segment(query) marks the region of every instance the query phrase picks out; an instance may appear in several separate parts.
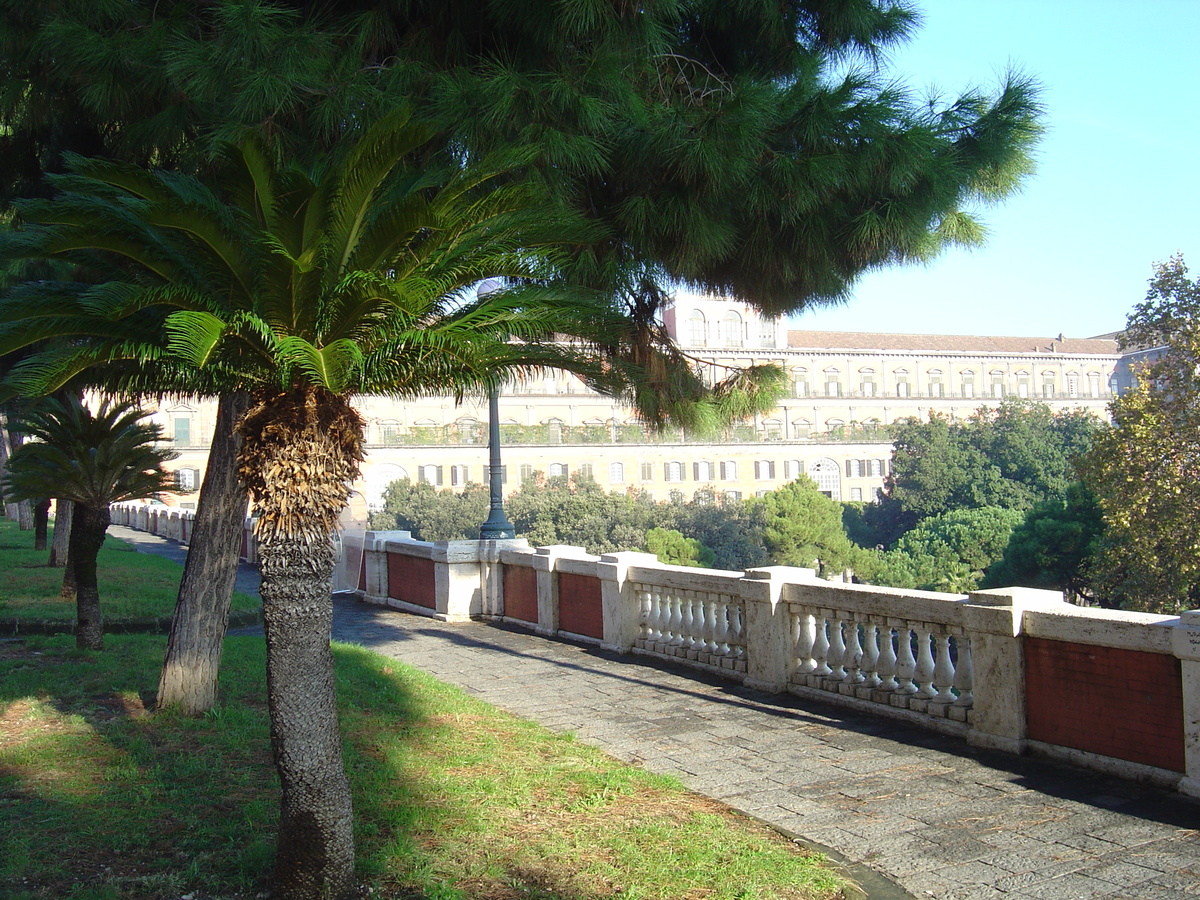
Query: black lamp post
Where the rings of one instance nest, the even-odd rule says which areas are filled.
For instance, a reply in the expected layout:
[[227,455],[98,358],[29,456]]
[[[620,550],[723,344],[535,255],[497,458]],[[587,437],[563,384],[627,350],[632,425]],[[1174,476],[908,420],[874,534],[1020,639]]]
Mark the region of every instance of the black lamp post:
[[494,386],[489,390],[489,467],[490,511],[488,519],[480,526],[480,540],[498,540],[515,538],[515,528],[507,519],[503,509],[503,486],[500,447],[499,414],[498,410],[499,388]]

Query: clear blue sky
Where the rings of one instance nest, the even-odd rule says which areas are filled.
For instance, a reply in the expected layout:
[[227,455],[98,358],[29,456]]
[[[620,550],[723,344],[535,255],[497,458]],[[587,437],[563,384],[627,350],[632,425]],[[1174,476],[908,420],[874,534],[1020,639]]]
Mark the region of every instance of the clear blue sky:
[[919,91],[934,86],[953,94],[970,85],[994,85],[1010,64],[1037,77],[1043,86],[1047,131],[1038,149],[1038,169],[1018,195],[981,212],[990,232],[986,246],[975,250],[951,250],[928,266],[893,268],[863,276],[847,305],[793,316],[790,327],[802,329],[952,334],[1086,337],[1119,329],[1132,306],[1144,298],[1153,264],[1182,250],[1195,276],[1200,275],[1200,52],[1200,0],[916,0],[924,20],[911,42],[893,52],[888,72]]

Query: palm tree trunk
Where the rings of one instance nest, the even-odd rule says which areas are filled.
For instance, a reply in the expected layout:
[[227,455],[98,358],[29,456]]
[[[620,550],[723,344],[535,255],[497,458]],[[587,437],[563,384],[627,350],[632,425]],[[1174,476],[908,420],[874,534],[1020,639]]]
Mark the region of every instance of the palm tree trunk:
[[78,649],[103,650],[103,623],[100,606],[97,578],[97,557],[110,522],[110,514],[107,506],[99,508],[77,505],[74,511],[71,536],[70,561],[75,583],[77,616],[76,629],[76,641]]
[[49,567],[66,567],[68,563],[70,531],[74,504],[72,500],[57,499],[55,505],[54,533],[51,545],[48,563]]
[[293,900],[335,900],[352,895],[354,857],[351,795],[343,764],[330,641],[332,622],[331,578],[334,559],[331,537],[361,460],[362,420],[343,398],[323,389],[305,388],[258,395],[240,427],[244,438],[238,470],[255,503],[267,656],[268,700],[274,756],[281,783],[281,815],[272,895]]
[[216,427],[210,450],[189,549],[177,599],[157,694],[158,708],[175,705],[187,715],[200,715],[211,709],[216,700],[221,653],[237,571],[239,552],[248,500],[237,474],[237,453],[242,443],[236,425],[251,403],[248,393],[224,394],[219,398]]
[[45,550],[47,546],[49,509],[51,501],[49,498],[38,500],[33,506],[34,534],[34,550]]

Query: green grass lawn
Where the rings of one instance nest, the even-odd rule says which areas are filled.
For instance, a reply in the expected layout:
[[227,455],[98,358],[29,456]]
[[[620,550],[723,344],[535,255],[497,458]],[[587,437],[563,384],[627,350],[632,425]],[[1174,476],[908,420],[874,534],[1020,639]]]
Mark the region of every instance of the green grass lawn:
[[[173,613],[181,572],[180,566],[170,560],[137,552],[128,544],[110,536],[106,540],[99,557],[98,576],[102,612],[107,623],[168,617]],[[33,531],[20,531],[12,519],[0,518],[0,621],[58,621],[73,623],[75,616],[74,604],[59,599],[64,569],[48,567],[48,550],[33,550]],[[260,607],[257,598],[235,593],[232,604],[233,612],[251,611]]]
[[[417,900],[582,900],[593,898],[708,900],[794,900],[837,897],[846,883],[821,861],[766,827],[683,789],[678,783],[619,763],[593,749],[502,712],[401,663],[354,646],[334,646],[347,769],[354,790],[359,881],[371,897]],[[154,900],[252,898],[267,890],[279,804],[264,697],[264,649],[261,637],[228,637],[222,669],[219,707],[197,720],[151,709],[166,640],[161,635],[109,635],[103,652],[77,651],[71,636],[0,641],[0,896],[10,900]],[[0,533],[0,572],[20,550],[5,530]],[[105,568],[143,557],[115,550],[106,556]]]

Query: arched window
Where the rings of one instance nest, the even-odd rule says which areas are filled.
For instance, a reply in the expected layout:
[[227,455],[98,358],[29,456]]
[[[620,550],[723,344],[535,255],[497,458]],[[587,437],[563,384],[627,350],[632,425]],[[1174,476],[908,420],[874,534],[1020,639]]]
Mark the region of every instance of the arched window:
[[802,461],[793,459],[794,460],[785,460],[783,466],[784,479],[789,482],[795,480],[804,474],[804,465]]
[[743,334],[744,334],[742,317],[736,312],[731,310],[725,313],[719,321],[719,334],[721,346],[742,348],[744,341]]
[[410,477],[403,467],[388,463],[371,465],[364,473],[365,488],[364,493],[369,507],[376,509],[383,508],[385,490],[391,483]]
[[833,459],[823,458],[813,462],[809,469],[809,475],[816,483],[819,491],[836,500],[841,500],[841,483],[840,467]]
[[776,345],[776,321],[774,318],[762,317],[759,323],[759,346],[762,348],[774,348]]
[[443,471],[441,466],[433,464],[425,464],[418,467],[419,481],[436,486],[441,486],[443,482]]
[[756,480],[773,480],[775,477],[775,463],[771,460],[757,460],[755,463],[755,476]]
[[175,470],[174,475],[175,484],[176,488],[179,492],[188,493],[196,491],[199,487],[199,478],[200,474],[198,469],[191,467],[186,467]]
[[693,465],[694,480],[701,483],[714,481],[714,473],[715,467],[713,463],[709,461],[695,461]]
[[688,317],[688,342],[690,346],[697,347],[703,347],[707,346],[707,323],[704,314],[699,310],[693,310]]
[[550,477],[564,477],[568,475],[569,471],[568,464],[561,462],[558,462],[549,464],[548,473]]
[[624,465],[620,462],[614,462],[609,464],[609,484],[619,484],[624,483],[625,479],[624,472]]
[[682,482],[684,479],[684,467],[682,462],[678,461],[670,461],[665,464],[664,469],[664,477],[666,482]]
[[721,480],[737,480],[737,465],[736,461],[730,460],[720,461],[719,468]]
[[850,477],[863,477],[864,471],[863,461],[858,459],[847,460],[847,475]]

